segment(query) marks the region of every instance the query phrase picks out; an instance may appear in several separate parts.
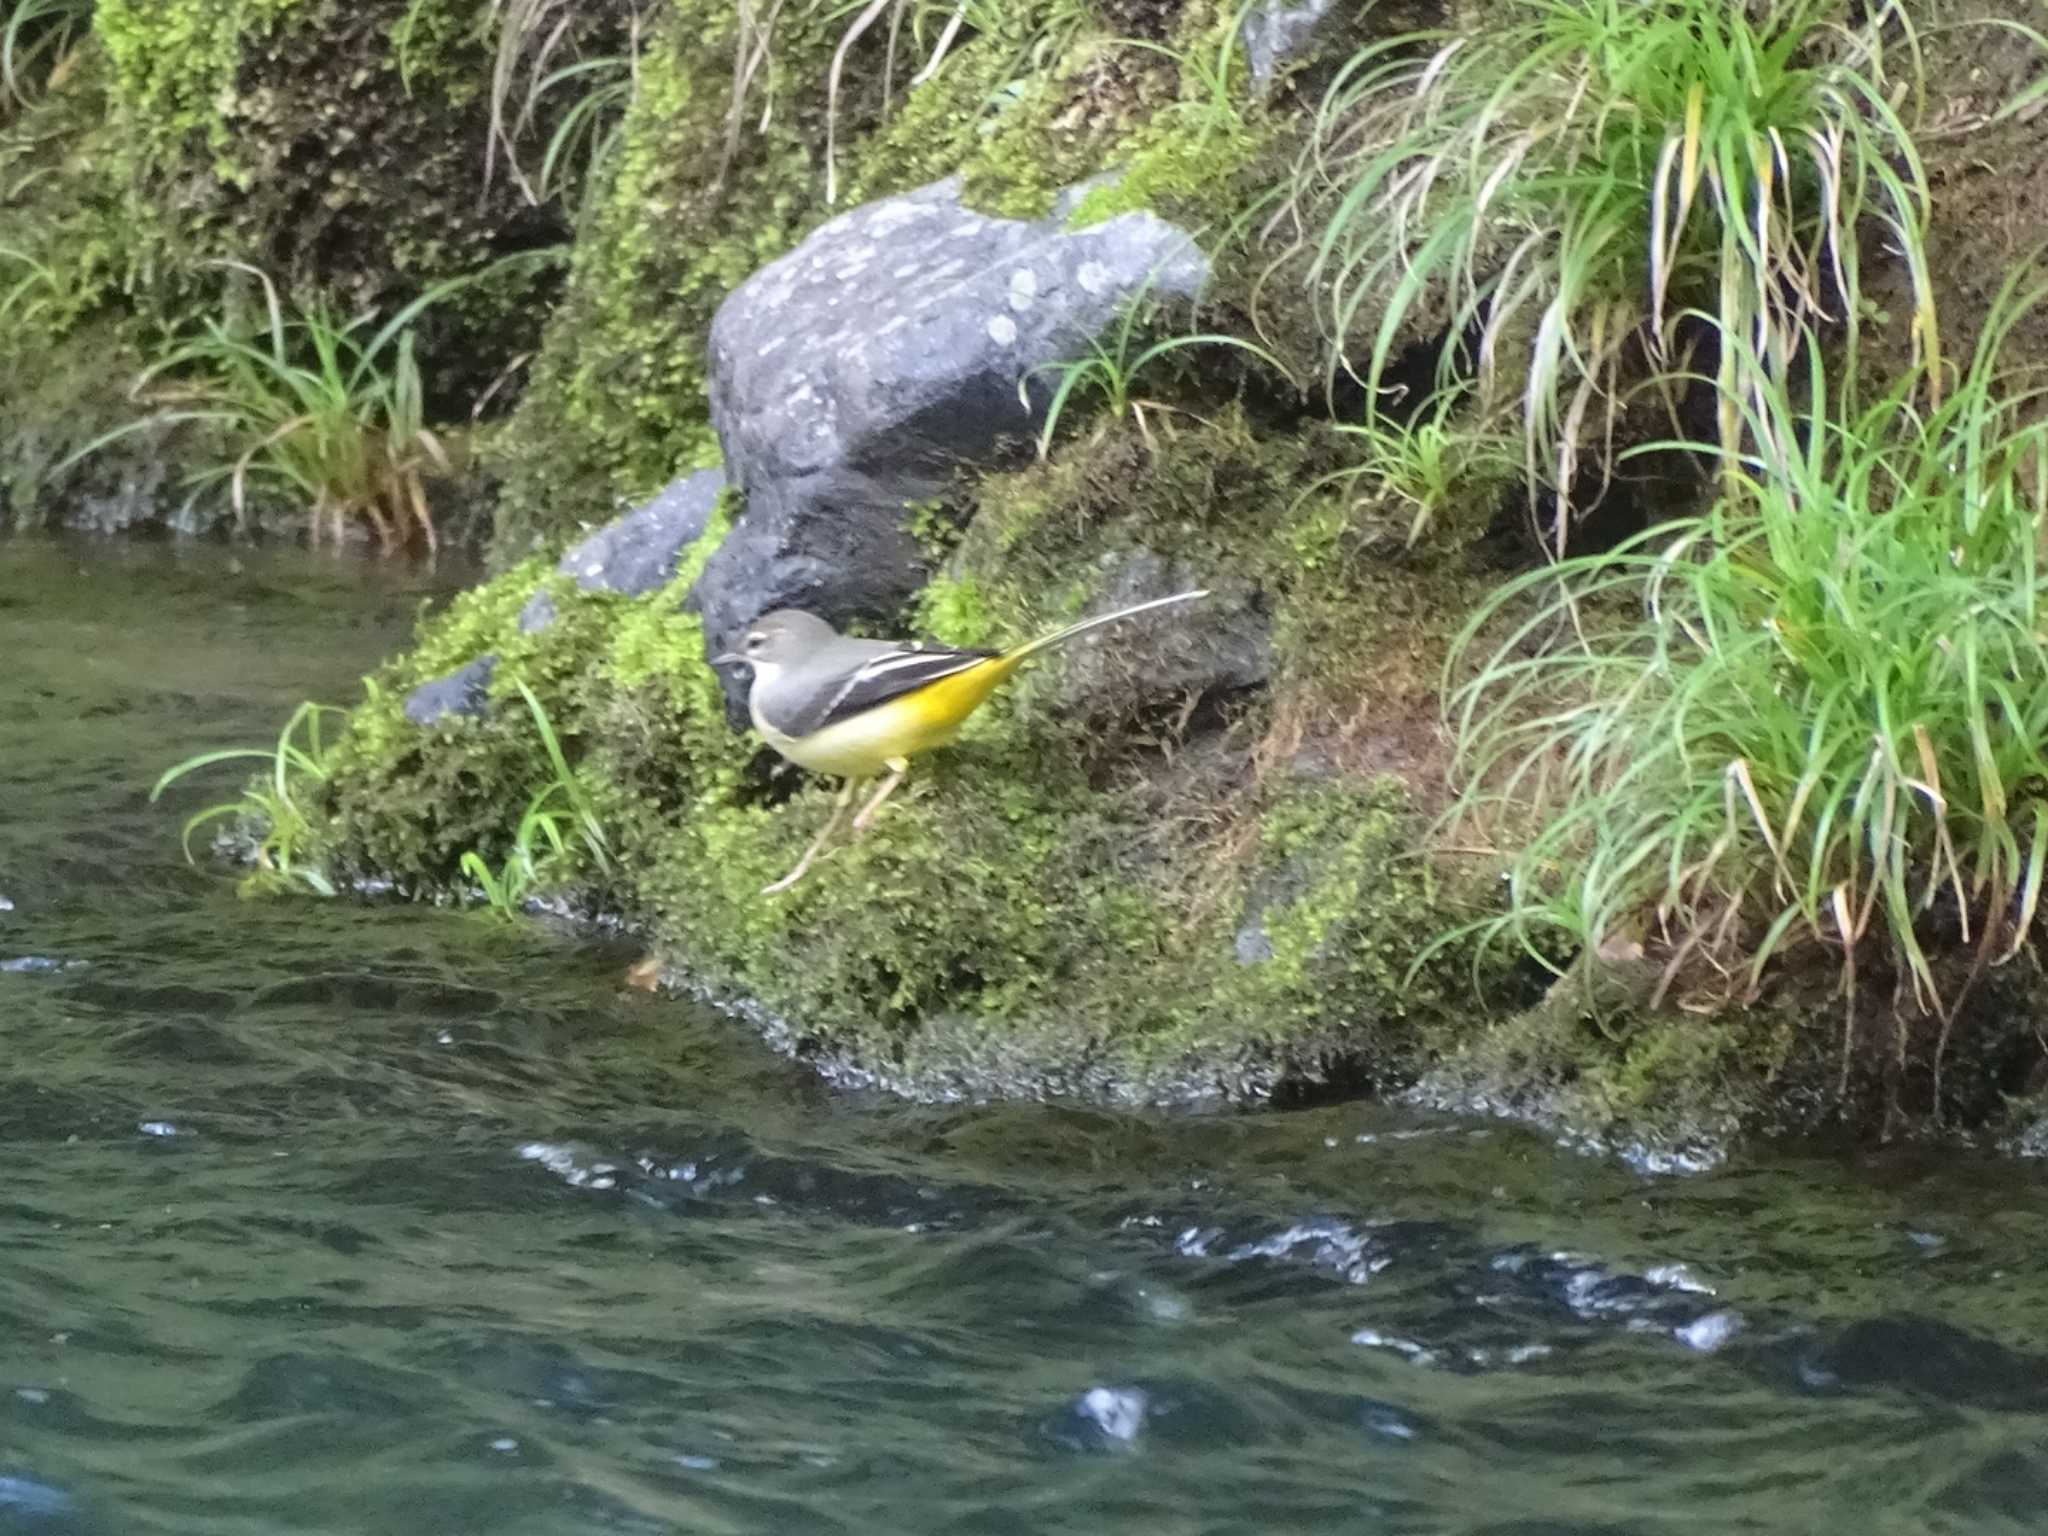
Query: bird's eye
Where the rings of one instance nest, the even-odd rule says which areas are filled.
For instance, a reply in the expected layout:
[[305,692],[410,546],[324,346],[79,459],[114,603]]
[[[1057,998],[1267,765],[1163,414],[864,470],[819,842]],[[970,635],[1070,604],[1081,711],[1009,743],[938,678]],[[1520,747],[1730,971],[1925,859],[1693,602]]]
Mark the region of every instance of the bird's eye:
[[766,636],[757,633],[747,637],[743,648],[750,653],[756,653],[764,648],[766,641]]

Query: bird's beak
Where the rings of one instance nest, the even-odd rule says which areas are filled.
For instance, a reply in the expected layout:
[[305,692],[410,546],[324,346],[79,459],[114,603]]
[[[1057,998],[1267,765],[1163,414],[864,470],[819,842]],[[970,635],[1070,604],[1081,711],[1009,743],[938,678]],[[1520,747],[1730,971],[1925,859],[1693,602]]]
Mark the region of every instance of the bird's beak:
[[711,658],[708,664],[714,668],[745,662],[746,658],[738,653],[727,651]]

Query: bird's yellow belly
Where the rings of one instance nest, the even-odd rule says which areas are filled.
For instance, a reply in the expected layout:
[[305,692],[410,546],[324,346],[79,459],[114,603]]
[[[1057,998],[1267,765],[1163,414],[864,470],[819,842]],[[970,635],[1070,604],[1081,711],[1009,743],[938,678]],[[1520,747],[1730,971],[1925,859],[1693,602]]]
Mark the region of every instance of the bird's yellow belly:
[[962,672],[823,728],[801,739],[788,737],[770,726],[756,710],[752,715],[757,730],[779,754],[814,772],[854,779],[873,777],[888,771],[890,760],[910,757],[952,741],[969,714],[985,700],[1010,669],[995,658],[991,664]]

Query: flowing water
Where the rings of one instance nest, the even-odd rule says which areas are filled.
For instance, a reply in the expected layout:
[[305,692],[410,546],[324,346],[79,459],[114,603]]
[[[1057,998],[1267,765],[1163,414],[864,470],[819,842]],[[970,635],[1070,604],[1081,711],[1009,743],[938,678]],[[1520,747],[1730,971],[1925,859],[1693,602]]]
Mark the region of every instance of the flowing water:
[[2048,1185],[2036,1167],[1951,1154],[1773,1155],[1699,1177],[1648,1176],[1519,1129],[1352,1105],[1284,1115],[1129,1115],[1044,1107],[924,1107],[832,1090],[709,1010],[619,986],[632,949],[470,914],[316,900],[241,901],[229,876],[181,862],[175,824],[207,789],[147,804],[156,771],[195,749],[263,738],[303,696],[343,701],[427,595],[418,575],[296,555],[16,542],[0,546],[0,1532],[63,1533],[1101,1533],[1999,1532],[2048,1528]]

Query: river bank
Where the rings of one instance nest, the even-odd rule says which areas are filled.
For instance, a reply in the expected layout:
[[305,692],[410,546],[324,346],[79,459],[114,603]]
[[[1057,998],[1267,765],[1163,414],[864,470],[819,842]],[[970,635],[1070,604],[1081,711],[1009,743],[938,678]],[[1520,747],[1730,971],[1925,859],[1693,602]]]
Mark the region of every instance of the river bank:
[[[2032,927],[2042,882],[2039,636],[2021,371],[2048,329],[2019,282],[2032,234],[1996,167],[2037,165],[2043,40],[1995,6],[1886,6],[1836,30],[1784,10],[1406,5],[1022,3],[986,11],[599,5],[554,30],[546,7],[185,0],[165,9],[104,2],[5,126],[0,204],[19,235],[0,370],[11,520],[76,508],[97,526],[263,527],[421,551],[487,526],[491,579],[432,616],[317,742],[300,734],[239,815],[271,891],[345,888],[606,913],[646,936],[643,973],[714,998],[832,1075],[921,1097],[1297,1103],[1370,1092],[1522,1116],[1649,1157],[1708,1158],[1743,1134],[1951,1135],[2028,1146],[2048,1065]],[[917,778],[875,830],[781,900],[761,897],[826,816],[833,789],[778,769],[705,662],[759,612],[788,603],[865,630],[976,646],[1196,584],[1214,597],[1027,676]],[[1464,193],[1409,202],[1397,165],[1470,169]],[[1612,234],[1581,248],[1576,198],[1617,198]],[[1769,205],[1753,247],[1714,208]],[[1816,430],[1844,451],[1796,464],[1780,451]],[[1423,78],[1445,93],[1437,113],[1399,105]],[[1474,64],[1522,40],[1529,68]],[[1524,94],[1482,113],[1497,73]]]

